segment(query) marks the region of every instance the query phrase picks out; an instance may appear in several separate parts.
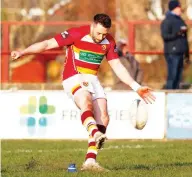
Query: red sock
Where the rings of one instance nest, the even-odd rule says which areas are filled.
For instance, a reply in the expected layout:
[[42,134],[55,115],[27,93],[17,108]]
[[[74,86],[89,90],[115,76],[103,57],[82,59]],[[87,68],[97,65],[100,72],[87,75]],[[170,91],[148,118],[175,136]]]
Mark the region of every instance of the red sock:
[[89,136],[88,147],[88,148],[85,160],[89,160],[90,159],[94,161],[95,161],[97,156],[98,150],[97,150],[95,141],[93,137],[91,136]]
[[95,119],[94,118],[92,111],[88,110],[84,112],[83,112],[81,116],[81,119],[82,123],[85,127],[89,133],[89,135],[94,136],[95,133],[99,131],[98,130]]

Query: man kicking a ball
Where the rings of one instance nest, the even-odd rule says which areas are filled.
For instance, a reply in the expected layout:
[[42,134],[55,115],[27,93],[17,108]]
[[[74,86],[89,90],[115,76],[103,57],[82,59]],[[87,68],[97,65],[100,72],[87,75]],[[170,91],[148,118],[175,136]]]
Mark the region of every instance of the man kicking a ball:
[[135,82],[125,67],[121,63],[118,57],[115,41],[112,36],[108,33],[111,26],[111,20],[109,16],[105,14],[96,14],[91,25],[83,26],[76,28],[72,28],[63,32],[48,40],[36,43],[21,51],[14,51],[10,54],[14,60],[24,55],[34,53],[39,53],[51,49],[64,46],[67,46],[67,60],[65,64],[65,69],[63,72],[63,85],[64,89],[73,100],[74,102],[81,111],[81,121],[89,133],[88,150],[81,170],[91,170],[102,171],[105,169],[96,162],[96,160],[98,149],[102,148],[106,139],[106,131],[109,121],[109,116],[107,110],[107,100],[103,88],[98,80],[97,73],[104,56],[105,56],[109,64],[120,79],[138,93],[141,98],[147,103],[151,103],[156,100],[148,87],[142,86]]

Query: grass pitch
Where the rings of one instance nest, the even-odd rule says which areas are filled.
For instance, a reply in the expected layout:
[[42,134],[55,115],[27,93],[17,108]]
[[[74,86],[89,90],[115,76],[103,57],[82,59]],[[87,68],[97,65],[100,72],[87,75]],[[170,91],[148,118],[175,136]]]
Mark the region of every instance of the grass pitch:
[[[100,151],[97,160],[102,166],[110,170],[110,172],[81,172],[80,168],[84,160],[87,149],[87,142],[85,141],[48,140],[1,140],[1,173],[2,177],[76,177],[192,177],[192,141],[169,141],[165,142],[161,141],[132,141],[126,140],[108,141],[106,144],[104,149]],[[73,173],[67,172],[67,168],[70,163],[75,163],[77,167],[78,172]]]

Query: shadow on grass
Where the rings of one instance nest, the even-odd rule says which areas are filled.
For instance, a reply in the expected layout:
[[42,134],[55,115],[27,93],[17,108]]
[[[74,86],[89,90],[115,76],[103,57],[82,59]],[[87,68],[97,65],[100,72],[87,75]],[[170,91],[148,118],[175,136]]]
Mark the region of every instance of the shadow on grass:
[[192,168],[192,162],[174,162],[176,163],[166,164],[162,164],[150,165],[146,165],[142,164],[132,165],[128,167],[115,167],[112,169],[110,170],[152,170],[165,168],[176,167],[189,167],[191,166]]

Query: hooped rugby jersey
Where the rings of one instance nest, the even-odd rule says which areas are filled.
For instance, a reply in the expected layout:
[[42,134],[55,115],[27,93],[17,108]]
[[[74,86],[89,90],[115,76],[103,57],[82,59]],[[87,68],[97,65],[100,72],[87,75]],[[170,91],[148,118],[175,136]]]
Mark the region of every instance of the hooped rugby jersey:
[[72,28],[59,34],[58,34],[54,37],[60,47],[65,46],[67,46],[66,55],[66,61],[65,68],[63,72],[63,80],[68,78],[78,73],[89,74],[97,75],[98,70],[102,61],[105,55],[108,61],[114,59],[118,58],[118,56],[115,42],[113,38],[110,34],[107,34],[106,38],[100,43],[95,43],[90,35],[90,26],[82,26],[77,28]]

